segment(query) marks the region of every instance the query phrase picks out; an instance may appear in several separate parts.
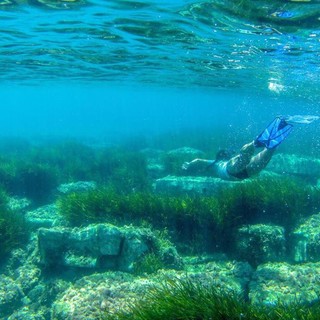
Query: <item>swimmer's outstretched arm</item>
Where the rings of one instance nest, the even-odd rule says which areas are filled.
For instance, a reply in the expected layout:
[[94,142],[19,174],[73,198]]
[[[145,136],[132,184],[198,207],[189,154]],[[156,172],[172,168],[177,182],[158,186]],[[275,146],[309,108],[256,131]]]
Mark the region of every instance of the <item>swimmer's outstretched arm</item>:
[[187,162],[183,163],[182,168],[183,170],[187,170],[189,172],[196,173],[200,173],[206,171],[209,165],[210,166],[214,161],[215,160],[200,159],[198,158],[191,161],[192,162]]

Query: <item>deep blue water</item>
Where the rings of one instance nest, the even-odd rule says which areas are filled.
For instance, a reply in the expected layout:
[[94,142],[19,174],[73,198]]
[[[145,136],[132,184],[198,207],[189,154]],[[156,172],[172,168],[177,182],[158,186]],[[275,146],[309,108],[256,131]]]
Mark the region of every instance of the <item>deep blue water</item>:
[[[162,1],[77,1],[32,0],[12,2],[1,1],[0,94],[1,101],[0,136],[50,136],[95,137],[103,139],[138,134],[153,134],[193,127],[199,128],[224,127],[227,133],[238,127],[248,131],[248,137],[256,134],[275,114],[305,113],[318,115],[319,88],[320,8],[318,1],[303,2],[263,1],[246,0],[239,2],[225,0],[203,1],[180,0]],[[317,127],[313,125],[311,138],[318,133]]]

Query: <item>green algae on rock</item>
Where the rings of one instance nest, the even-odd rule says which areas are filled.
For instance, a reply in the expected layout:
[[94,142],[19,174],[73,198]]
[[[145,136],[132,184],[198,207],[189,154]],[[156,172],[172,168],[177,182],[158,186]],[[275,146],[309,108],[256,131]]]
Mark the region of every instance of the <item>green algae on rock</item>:
[[22,288],[11,278],[7,276],[4,275],[0,275],[0,316],[9,315],[19,306],[20,302],[20,300],[23,296]]
[[261,305],[252,304],[248,301],[244,300],[243,296],[234,291],[226,291],[221,288],[215,286],[209,281],[203,281],[196,277],[189,276],[173,279],[168,278],[159,285],[149,288],[144,295],[139,300],[133,301],[129,308],[124,311],[120,310],[114,314],[105,309],[105,317],[102,319],[113,320],[149,320],[160,319],[183,320],[198,319],[235,320],[239,319],[258,320],[290,320],[294,319],[305,320],[314,320],[319,319],[320,313],[320,304],[316,302],[312,305],[306,305],[300,302],[295,302],[289,305],[278,301],[273,305],[273,302]]
[[320,160],[316,158],[310,157],[302,157],[297,155],[291,154],[276,154],[273,158],[268,165],[267,170],[281,174],[287,174],[304,178],[309,179],[312,183],[315,178],[319,176],[320,168]]
[[28,231],[27,231],[25,222],[22,213],[18,211],[10,209],[8,202],[8,198],[9,199],[3,190],[0,190],[0,244],[1,242],[0,251],[0,257],[1,259],[6,255],[12,250],[17,247],[23,245],[27,237]]
[[94,190],[98,187],[97,186],[96,182],[92,181],[79,181],[75,182],[65,183],[58,186],[57,189],[61,194],[67,194],[75,192],[83,192],[87,191]]
[[[59,227],[48,229],[40,228],[38,232],[40,259],[40,263],[46,267],[52,267],[57,266],[101,270],[117,270],[129,272],[133,272],[135,263],[136,264],[147,255],[153,253],[165,264],[168,256],[166,249],[161,244],[155,235],[150,229],[146,229],[130,227],[124,227],[120,228],[109,224],[97,224],[82,228],[65,228]],[[172,267],[175,263],[175,267],[180,268],[182,263],[176,251],[173,247],[171,251],[172,256],[170,262]]]
[[119,312],[128,313],[128,320],[132,306],[140,301],[144,301],[144,297],[151,290],[152,292],[163,285],[173,283],[181,278],[181,281],[188,279],[196,284],[208,288],[219,288],[220,292],[227,293],[233,292],[241,297],[248,283],[252,270],[249,264],[229,261],[224,263],[217,263],[213,262],[203,266],[203,270],[184,271],[168,270],[161,270],[156,274],[145,277],[135,277],[127,273],[113,272],[109,272],[87,276],[79,280],[62,295],[56,301],[53,305],[52,312],[53,319],[61,320],[78,319],[76,320],[96,319],[111,316],[116,316]]
[[186,176],[172,176],[170,175],[163,178],[157,179],[154,184],[154,189],[156,193],[162,194],[166,194],[175,195],[175,196],[188,194],[189,195],[205,195],[203,196],[213,195],[217,196],[222,189],[235,187],[236,183],[232,182],[224,181],[218,178],[196,176],[198,177]]
[[252,303],[258,305],[276,305],[280,303],[287,305],[298,303],[310,304],[319,301],[320,289],[319,281],[320,275],[320,263],[309,263],[298,265],[291,265],[287,263],[268,263],[259,266],[253,276],[249,286],[249,298]]
[[293,257],[294,261],[299,262],[316,262],[320,261],[320,212],[319,214],[315,214],[308,218],[300,225],[295,229],[292,235],[293,249]]
[[31,230],[35,230],[41,227],[45,227],[46,228],[56,226],[60,224],[61,222],[61,217],[58,213],[57,205],[55,204],[50,204],[48,205],[42,206],[33,210],[29,211],[25,214],[25,219],[26,223]]
[[267,262],[281,261],[285,261],[287,257],[286,254],[286,246],[285,231],[283,227],[272,225],[256,224],[258,225],[248,225],[240,227],[237,231],[235,243],[235,254],[238,259],[248,261],[254,266]]

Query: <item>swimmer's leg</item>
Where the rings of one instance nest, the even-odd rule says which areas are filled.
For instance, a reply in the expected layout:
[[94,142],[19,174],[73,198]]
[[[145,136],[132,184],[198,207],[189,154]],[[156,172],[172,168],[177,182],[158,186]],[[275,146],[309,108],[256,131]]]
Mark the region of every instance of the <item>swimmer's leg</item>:
[[265,168],[271,159],[273,154],[274,154],[275,149],[270,149],[264,148],[263,150],[253,157],[252,158],[250,162],[247,166],[246,169],[249,177],[257,174]]
[[253,157],[255,150],[254,141],[243,146],[240,151],[239,154],[234,157],[228,161],[227,166],[227,170],[230,175],[235,175],[240,172],[246,169]]

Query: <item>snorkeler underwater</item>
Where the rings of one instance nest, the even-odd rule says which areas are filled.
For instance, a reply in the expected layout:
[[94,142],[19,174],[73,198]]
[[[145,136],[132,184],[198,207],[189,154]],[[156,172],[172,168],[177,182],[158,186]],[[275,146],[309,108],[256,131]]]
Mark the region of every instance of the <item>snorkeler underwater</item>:
[[265,0],[108,0],[0,0],[1,66],[0,175],[0,320],[210,320],[279,320],[320,320],[320,112],[318,106],[320,95],[319,59],[320,45],[319,19],[320,11],[318,0],[299,1]]
[[[238,154],[234,155],[221,150],[218,152],[215,160],[195,159],[190,162],[186,162],[182,165],[182,169],[193,172],[208,170],[208,175],[212,175],[224,180],[244,180],[257,174],[265,168],[271,159],[276,147],[280,145],[289,134],[293,128],[293,124],[308,124],[320,118],[317,116],[308,116],[294,115],[296,116],[277,117],[260,133],[256,139],[242,147]],[[255,150],[262,148],[264,149],[255,155]]]

